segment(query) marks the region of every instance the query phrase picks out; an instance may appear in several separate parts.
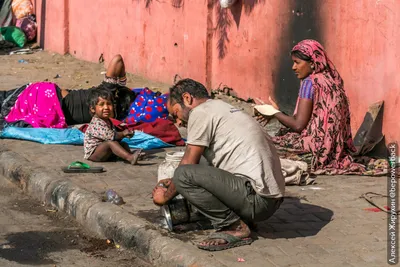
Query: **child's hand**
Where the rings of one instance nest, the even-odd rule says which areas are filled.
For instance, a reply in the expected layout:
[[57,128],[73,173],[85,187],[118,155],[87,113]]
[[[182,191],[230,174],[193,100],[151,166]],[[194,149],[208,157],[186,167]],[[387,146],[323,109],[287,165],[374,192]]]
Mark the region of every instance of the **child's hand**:
[[133,137],[134,133],[134,132],[128,129],[124,129],[126,130],[123,130],[123,133],[124,137],[130,138]]

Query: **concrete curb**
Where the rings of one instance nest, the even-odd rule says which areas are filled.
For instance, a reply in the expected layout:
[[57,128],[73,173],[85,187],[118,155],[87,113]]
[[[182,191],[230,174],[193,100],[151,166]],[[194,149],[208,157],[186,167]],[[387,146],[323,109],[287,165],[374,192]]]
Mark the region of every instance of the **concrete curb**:
[[0,173],[15,183],[25,192],[42,202],[49,203],[73,217],[87,230],[101,237],[115,240],[118,243],[127,248],[132,248],[147,260],[156,266],[196,267],[209,266],[226,266],[208,254],[186,244],[182,241],[164,236],[150,224],[140,218],[135,216],[112,204],[101,202],[100,197],[77,186],[67,179],[59,179],[57,172],[38,166],[16,153],[11,151],[4,147],[0,147]]

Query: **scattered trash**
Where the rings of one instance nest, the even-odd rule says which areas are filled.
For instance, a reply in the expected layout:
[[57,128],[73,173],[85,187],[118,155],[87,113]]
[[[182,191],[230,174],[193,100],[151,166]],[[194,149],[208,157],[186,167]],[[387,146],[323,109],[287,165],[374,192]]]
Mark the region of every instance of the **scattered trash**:
[[1,249],[11,249],[15,247],[9,244],[4,244],[0,246]]
[[106,74],[106,71],[103,71],[99,74],[103,75]]
[[28,48],[25,49],[23,49],[15,50],[10,52],[9,55],[20,54],[32,54],[35,52]]
[[124,204],[123,198],[118,195],[113,189],[110,189],[106,191],[104,199],[105,202],[109,202],[113,204],[120,205]]
[[309,190],[325,190],[323,188],[319,187],[307,187],[305,188],[301,188],[302,191]]
[[28,62],[22,59],[21,59],[17,61],[19,62],[17,63],[21,63],[28,64]]
[[381,211],[391,214],[393,214],[400,215],[400,210],[392,210],[387,206],[381,205],[383,204],[378,204],[377,201],[380,197],[381,200],[378,202],[384,202],[388,201],[388,196],[386,195],[381,194],[372,192],[368,192],[361,195],[360,198],[364,198],[367,202],[374,206],[376,208],[368,208],[364,210],[372,211],[377,212],[374,210],[378,209]]
[[58,74],[57,73],[55,77],[53,78],[55,79],[60,78],[62,77]]
[[114,246],[118,249],[121,247],[119,246],[121,245],[117,244]]
[[46,209],[46,212],[57,212],[57,209]]
[[319,187],[310,187],[311,190],[323,190],[323,188]]
[[[381,212],[383,211],[379,208],[375,207],[376,208],[364,208],[365,211],[377,212]],[[390,211],[390,208],[388,206],[384,206],[382,207],[388,211]]]
[[112,240],[108,239],[106,241],[107,244],[112,244],[114,242]]
[[245,262],[245,259],[241,258],[238,258],[237,261],[240,262]]

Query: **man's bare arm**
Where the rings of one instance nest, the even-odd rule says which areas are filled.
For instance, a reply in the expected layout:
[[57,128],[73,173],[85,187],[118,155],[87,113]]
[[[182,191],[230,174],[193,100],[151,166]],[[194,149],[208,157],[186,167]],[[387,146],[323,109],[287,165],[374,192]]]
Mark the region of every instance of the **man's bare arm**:
[[[153,202],[157,205],[163,205],[173,198],[178,194],[174,185],[171,179],[164,179],[157,184],[153,191]],[[187,146],[185,153],[179,165],[198,164],[203,153],[205,148],[204,146],[188,145]]]

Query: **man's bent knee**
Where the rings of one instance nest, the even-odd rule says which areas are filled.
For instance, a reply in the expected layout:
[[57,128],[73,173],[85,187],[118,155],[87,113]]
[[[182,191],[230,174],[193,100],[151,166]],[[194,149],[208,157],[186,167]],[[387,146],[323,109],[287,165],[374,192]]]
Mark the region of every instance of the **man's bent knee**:
[[175,171],[172,180],[174,184],[177,188],[180,188],[181,185],[190,179],[191,175],[190,174],[190,170],[193,165],[180,165]]

